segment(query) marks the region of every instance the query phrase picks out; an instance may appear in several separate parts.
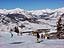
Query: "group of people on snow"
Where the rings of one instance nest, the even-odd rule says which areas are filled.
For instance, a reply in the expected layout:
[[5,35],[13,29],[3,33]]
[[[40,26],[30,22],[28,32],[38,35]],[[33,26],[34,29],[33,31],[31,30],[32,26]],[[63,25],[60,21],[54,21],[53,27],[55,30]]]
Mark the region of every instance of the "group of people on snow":
[[[46,37],[42,34],[40,36],[39,32],[36,32],[37,40],[38,43],[40,38],[43,39]],[[14,27],[14,31],[15,33],[16,31],[17,35],[19,35],[19,31],[18,27]],[[10,30],[11,36],[12,38],[13,36],[12,32],[13,30],[13,29]],[[21,32],[21,34],[22,34],[22,33]]]

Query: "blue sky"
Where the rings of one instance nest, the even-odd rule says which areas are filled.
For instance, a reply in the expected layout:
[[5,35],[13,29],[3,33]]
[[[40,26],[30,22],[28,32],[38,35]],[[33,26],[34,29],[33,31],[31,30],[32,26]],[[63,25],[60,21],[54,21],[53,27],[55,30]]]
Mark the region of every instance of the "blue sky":
[[64,7],[64,0],[0,0],[0,9],[9,9],[20,8],[28,10],[33,10],[40,9],[51,8],[52,9]]

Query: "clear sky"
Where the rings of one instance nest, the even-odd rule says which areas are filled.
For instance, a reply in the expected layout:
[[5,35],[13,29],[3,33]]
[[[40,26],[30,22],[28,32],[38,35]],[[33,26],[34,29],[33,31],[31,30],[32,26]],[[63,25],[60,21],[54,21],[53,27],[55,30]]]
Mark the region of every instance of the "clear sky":
[[64,0],[0,0],[0,9],[9,9],[20,8],[28,10],[32,10],[39,9],[51,8],[52,9],[64,7]]

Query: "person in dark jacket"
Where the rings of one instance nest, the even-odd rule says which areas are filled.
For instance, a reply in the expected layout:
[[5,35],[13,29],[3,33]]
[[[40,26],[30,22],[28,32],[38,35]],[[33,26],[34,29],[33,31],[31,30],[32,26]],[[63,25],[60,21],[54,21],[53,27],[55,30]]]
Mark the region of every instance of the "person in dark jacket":
[[13,36],[12,31],[14,30],[10,29],[11,37],[12,39]]
[[39,40],[40,36],[38,32],[37,33],[37,42],[39,42]]
[[16,34],[19,35],[19,31],[18,27],[13,28],[16,30],[14,32],[18,33]]
[[45,38],[44,37],[43,33],[42,35],[41,33],[41,39]]

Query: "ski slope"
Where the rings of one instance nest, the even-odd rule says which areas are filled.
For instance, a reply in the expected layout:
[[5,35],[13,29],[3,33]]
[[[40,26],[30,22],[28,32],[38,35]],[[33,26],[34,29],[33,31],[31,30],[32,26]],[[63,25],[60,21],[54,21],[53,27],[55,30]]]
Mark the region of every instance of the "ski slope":
[[[0,48],[64,48],[64,39],[59,39],[61,40],[57,39],[54,40],[50,39],[52,40],[43,39],[43,41],[39,43],[36,43],[36,37],[31,35],[25,34],[24,33],[21,37],[20,35],[18,36],[17,37],[16,33],[12,33],[14,34],[12,38],[11,37],[10,33],[8,32],[0,32]],[[42,40],[41,38],[40,40]]]

